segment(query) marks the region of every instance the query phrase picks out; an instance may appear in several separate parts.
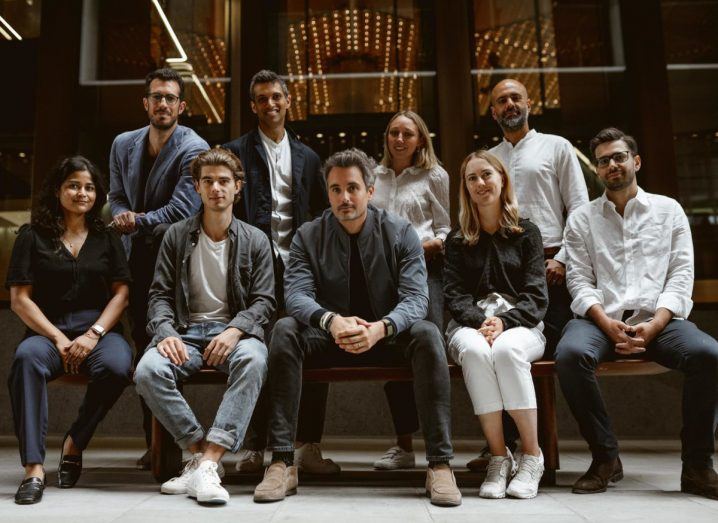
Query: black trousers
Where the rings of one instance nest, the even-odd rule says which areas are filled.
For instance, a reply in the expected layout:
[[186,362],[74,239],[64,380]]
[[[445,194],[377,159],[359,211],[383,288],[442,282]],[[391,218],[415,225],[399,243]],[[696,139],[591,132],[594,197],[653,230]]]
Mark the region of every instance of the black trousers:
[[[146,331],[148,304],[148,293],[153,280],[156,261],[163,233],[166,227],[157,231],[157,236],[142,236],[138,235],[133,238],[131,255],[128,262],[132,279],[130,285],[129,314],[132,325],[132,337],[135,347],[134,364],[135,368],[150,342],[150,338]],[[152,426],[152,413],[140,396],[140,403],[143,415],[143,420],[142,424],[147,448],[151,446]]]
[[[35,335],[25,338],[17,347],[12,363],[8,383],[16,436],[19,442],[19,448],[22,465],[45,463],[45,442],[48,426],[48,406],[47,383],[65,374],[59,352],[51,340],[43,336]],[[125,387],[129,384],[132,358],[130,347],[122,335],[116,332],[110,332],[100,339],[80,367],[80,371],[89,377],[90,381],[76,419],[67,433],[79,449],[85,450],[97,426],[121,395]],[[70,315],[54,324],[71,340],[85,332],[100,315],[100,311],[84,311]]]
[[[683,426],[681,433],[683,462],[698,467],[712,467],[712,457],[715,450],[714,438],[718,416],[718,342],[688,320],[672,320],[660,334],[647,346],[647,350],[641,356],[667,367],[681,371],[684,375],[682,410]],[[595,374],[596,367],[600,362],[618,359],[614,344],[592,321],[585,319],[575,319],[568,324],[556,351],[556,366],[561,388],[582,435],[589,445],[594,459],[604,461],[618,456],[619,448]]]
[[[297,432],[297,441],[315,443],[321,442],[325,421],[329,384],[312,382],[303,385],[301,393]],[[259,451],[265,449],[267,441],[267,436],[269,412],[269,391],[267,382],[263,388],[255,407],[242,447],[243,449]],[[275,286],[275,295],[277,302],[277,318],[284,317],[284,301],[283,282],[284,266],[281,257],[276,256],[274,262]],[[271,340],[274,330],[272,325],[269,329],[266,346],[271,349]]]
[[[414,392],[413,383],[409,381],[392,381],[385,383],[384,388],[396,435],[403,435],[412,434],[419,429],[419,423]],[[444,313],[443,280],[442,274],[443,268],[443,256],[438,255],[427,263],[429,298],[429,307],[426,320],[436,325],[440,332],[444,333]]]
[[270,451],[285,452],[293,450],[302,382],[301,376],[304,364],[313,367],[395,365],[411,365],[414,377],[413,383],[419,417],[427,449],[427,461],[449,462],[453,457],[450,430],[450,382],[443,337],[436,326],[426,321],[417,322],[393,340],[381,342],[367,352],[357,355],[348,353],[339,348],[329,334],[318,328],[301,326],[295,319],[288,317],[279,320],[275,326],[269,354],[269,380],[271,403],[269,442]]

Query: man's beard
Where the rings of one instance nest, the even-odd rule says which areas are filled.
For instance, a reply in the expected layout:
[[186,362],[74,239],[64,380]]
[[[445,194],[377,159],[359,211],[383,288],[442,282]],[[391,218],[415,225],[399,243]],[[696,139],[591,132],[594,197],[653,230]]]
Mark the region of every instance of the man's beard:
[[159,130],[167,130],[172,128],[177,122],[178,118],[172,118],[166,123],[159,123],[159,118],[150,117],[150,125],[155,128]]
[[635,178],[635,172],[622,171],[622,176],[615,179],[611,181],[604,181],[604,185],[608,190],[615,191],[619,191],[624,189],[630,186],[633,182]]
[[513,132],[517,131],[524,127],[527,121],[528,115],[528,108],[523,110],[519,110],[519,114],[514,116],[508,117],[501,117],[498,121],[500,126],[504,131]]

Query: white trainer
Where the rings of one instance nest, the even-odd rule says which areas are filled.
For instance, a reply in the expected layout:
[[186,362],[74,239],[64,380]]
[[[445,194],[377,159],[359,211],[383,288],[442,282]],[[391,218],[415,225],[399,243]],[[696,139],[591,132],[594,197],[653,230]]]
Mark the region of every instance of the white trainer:
[[387,450],[381,458],[373,463],[373,467],[380,470],[415,469],[415,456],[414,452],[409,452],[403,449],[399,446],[393,446]]
[[514,498],[527,499],[534,498],[537,494],[540,480],[544,471],[544,460],[542,451],[539,456],[534,456],[523,453],[519,463],[517,472],[506,490],[506,494]]
[[507,483],[515,470],[515,463],[512,455],[508,448],[506,450],[506,456],[494,456],[492,455],[487,466],[486,477],[479,490],[479,496],[482,498],[497,499],[504,498],[506,494]]
[[259,451],[243,449],[237,453],[238,460],[235,467],[238,472],[247,473],[258,473],[262,471],[264,459],[264,450]]
[[[161,493],[173,495],[187,493],[187,485],[191,476],[197,468],[202,457],[202,453],[195,453],[189,461],[187,461],[180,475],[165,482],[161,485]],[[225,472],[221,462],[218,465],[218,474],[220,478],[224,476]]]
[[194,472],[199,464],[199,461],[202,456],[202,453],[196,453],[186,463],[180,475],[165,482],[161,485],[161,493],[166,494],[174,495],[187,493],[187,485],[190,477]]
[[330,459],[322,457],[321,450],[317,443],[305,443],[295,451],[295,462],[298,470],[304,473],[329,475],[334,474],[338,474],[341,470],[340,466]]
[[222,487],[220,478],[218,474],[218,464],[210,460],[206,460],[199,463],[195,471],[191,475],[187,485],[187,495],[196,499],[198,503],[217,504],[226,504],[229,499],[229,495],[226,489]]

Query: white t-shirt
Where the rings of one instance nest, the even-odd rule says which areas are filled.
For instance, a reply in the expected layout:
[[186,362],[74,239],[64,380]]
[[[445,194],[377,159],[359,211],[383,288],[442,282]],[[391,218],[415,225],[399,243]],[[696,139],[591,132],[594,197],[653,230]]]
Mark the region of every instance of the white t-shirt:
[[190,324],[212,321],[226,323],[230,322],[230,312],[227,300],[227,283],[229,252],[229,240],[227,239],[217,242],[212,241],[201,229],[198,242],[190,257],[189,292],[189,298]]

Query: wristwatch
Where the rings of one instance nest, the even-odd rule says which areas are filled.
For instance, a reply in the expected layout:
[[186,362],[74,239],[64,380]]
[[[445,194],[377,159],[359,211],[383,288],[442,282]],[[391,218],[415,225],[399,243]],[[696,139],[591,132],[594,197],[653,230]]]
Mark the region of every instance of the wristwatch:
[[393,322],[387,318],[385,318],[381,320],[385,327],[385,338],[390,338],[394,336],[395,332],[395,330]]
[[95,324],[89,329],[100,338],[101,338],[106,334],[106,330],[100,325],[99,324]]

